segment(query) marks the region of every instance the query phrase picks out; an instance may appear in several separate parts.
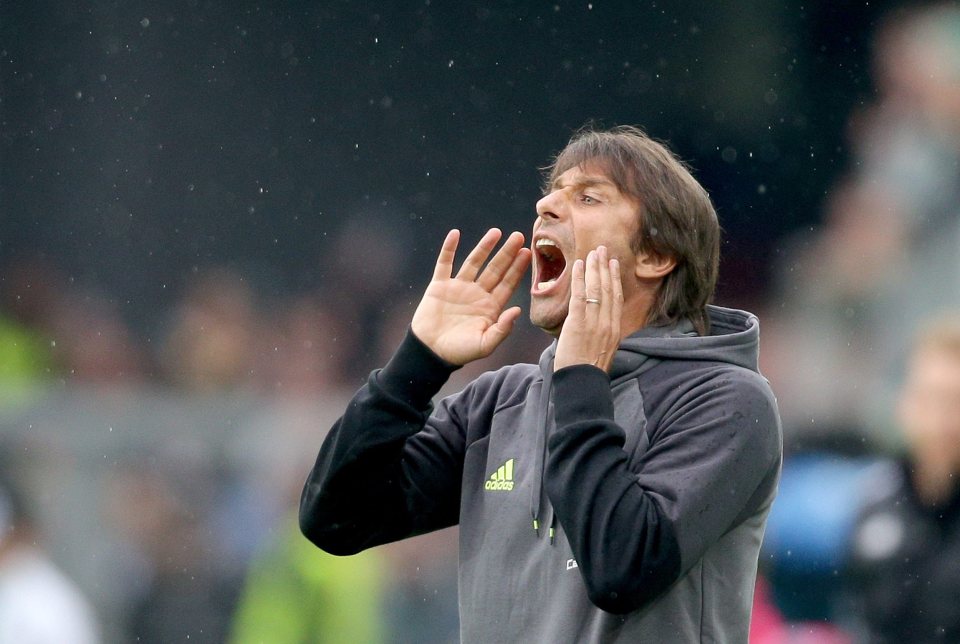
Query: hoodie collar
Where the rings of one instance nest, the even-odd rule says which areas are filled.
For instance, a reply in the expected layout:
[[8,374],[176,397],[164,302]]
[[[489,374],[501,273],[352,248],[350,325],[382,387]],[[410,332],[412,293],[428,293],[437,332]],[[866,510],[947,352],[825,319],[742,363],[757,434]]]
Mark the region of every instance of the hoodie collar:
[[[756,316],[746,311],[710,305],[707,308],[710,324],[709,334],[702,336],[697,334],[691,322],[685,318],[675,325],[661,327],[647,326],[625,338],[619,346],[611,371],[611,380],[615,383],[637,375],[664,359],[712,361],[725,362],[759,373],[759,324]],[[540,371],[548,381],[552,373],[557,343],[555,339],[542,353],[539,362]]]

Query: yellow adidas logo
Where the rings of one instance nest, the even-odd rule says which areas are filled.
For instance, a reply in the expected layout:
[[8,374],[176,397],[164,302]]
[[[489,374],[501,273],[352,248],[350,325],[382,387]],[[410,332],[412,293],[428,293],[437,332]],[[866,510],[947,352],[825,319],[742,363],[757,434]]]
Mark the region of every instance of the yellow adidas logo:
[[514,462],[515,459],[511,458],[498,468],[485,483],[485,489],[492,491],[511,491],[514,486],[513,478]]

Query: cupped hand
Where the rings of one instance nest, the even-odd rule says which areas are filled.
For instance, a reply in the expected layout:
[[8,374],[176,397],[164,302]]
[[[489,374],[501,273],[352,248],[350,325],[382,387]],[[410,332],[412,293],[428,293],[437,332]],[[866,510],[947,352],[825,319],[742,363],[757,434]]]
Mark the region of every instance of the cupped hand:
[[488,356],[507,337],[520,313],[520,307],[504,308],[517,287],[531,260],[531,250],[524,247],[524,236],[518,232],[512,232],[497,253],[484,265],[503,234],[497,229],[490,229],[470,253],[454,277],[453,272],[454,259],[460,239],[460,231],[452,230],[447,234],[438,257],[433,277],[413,317],[411,328],[414,334],[435,353],[448,362],[460,365]]
[[571,295],[568,313],[559,337],[554,363],[554,370],[577,364],[590,364],[609,372],[617,348],[621,339],[620,330],[623,300],[619,261],[608,257],[608,249],[600,245],[596,250],[590,251],[585,262],[580,259],[575,261],[572,270]]

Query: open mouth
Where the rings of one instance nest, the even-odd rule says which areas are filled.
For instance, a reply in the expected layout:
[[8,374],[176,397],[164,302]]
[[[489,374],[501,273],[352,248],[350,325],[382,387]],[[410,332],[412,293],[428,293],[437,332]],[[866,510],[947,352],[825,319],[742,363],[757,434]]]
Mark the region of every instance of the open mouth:
[[566,261],[561,251],[555,242],[547,238],[539,238],[535,244],[535,250],[537,262],[537,273],[535,281],[535,291],[545,291],[552,287],[562,275],[566,266]]

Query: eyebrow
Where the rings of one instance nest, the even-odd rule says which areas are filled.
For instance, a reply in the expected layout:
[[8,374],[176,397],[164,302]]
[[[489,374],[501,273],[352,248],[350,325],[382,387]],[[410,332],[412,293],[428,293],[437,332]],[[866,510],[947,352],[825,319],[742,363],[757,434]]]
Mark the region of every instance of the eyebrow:
[[[616,188],[616,185],[610,180],[602,176],[590,176],[590,175],[578,178],[578,179],[568,185],[578,188],[583,188],[601,186],[607,186]],[[551,190],[559,189],[567,186],[561,185],[559,176],[551,185]]]

